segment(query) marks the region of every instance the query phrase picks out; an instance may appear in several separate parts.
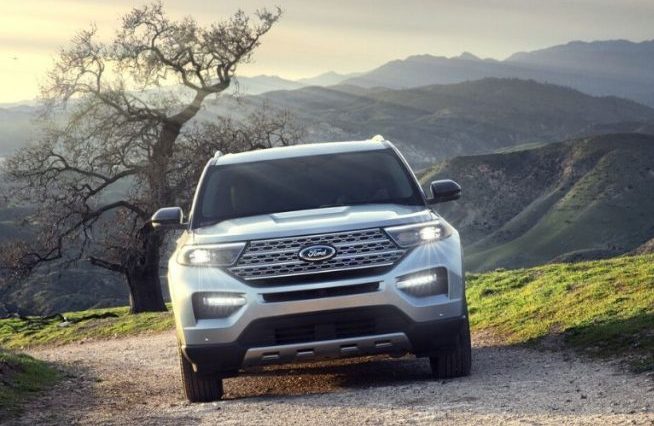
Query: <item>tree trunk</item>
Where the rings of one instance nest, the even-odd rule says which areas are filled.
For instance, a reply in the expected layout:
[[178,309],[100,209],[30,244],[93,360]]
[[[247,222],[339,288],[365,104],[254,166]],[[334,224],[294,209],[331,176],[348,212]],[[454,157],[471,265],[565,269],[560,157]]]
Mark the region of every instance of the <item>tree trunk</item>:
[[153,312],[166,311],[167,309],[163,299],[158,269],[154,271],[148,268],[128,272],[128,276],[130,313]]
[[[130,293],[130,313],[153,311],[166,311],[167,309],[163,300],[159,275],[160,252],[162,243],[162,236],[154,231],[149,225],[145,225],[139,232],[136,250],[129,254],[126,271]],[[172,206],[176,198],[172,193],[168,180],[167,173],[170,160],[174,152],[174,147],[183,125],[197,114],[204,99],[210,92],[198,91],[192,103],[188,105],[179,113],[164,122],[157,142],[153,147],[149,176],[149,184],[151,192],[151,203],[156,208]]]
[[142,244],[139,249],[130,254],[131,258],[126,267],[126,273],[130,294],[130,313],[161,311],[167,311],[163,298],[159,273],[161,237],[148,226],[145,226],[141,232]]

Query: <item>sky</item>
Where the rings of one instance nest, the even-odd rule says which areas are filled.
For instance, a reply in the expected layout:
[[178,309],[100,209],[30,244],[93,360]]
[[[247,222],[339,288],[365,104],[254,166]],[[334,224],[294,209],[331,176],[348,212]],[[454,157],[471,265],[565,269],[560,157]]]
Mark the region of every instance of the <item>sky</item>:
[[[205,25],[226,18],[239,8],[251,13],[258,8],[279,5],[286,11],[283,18],[264,39],[262,45],[255,54],[254,62],[241,67],[240,75],[276,75],[291,79],[313,76],[328,71],[357,72],[370,70],[388,61],[416,54],[431,54],[450,57],[468,51],[478,56],[502,59],[518,51],[533,50],[576,40],[586,41],[616,39],[639,41],[654,39],[654,0],[329,0],[163,0],[170,17],[177,18],[192,16]],[[120,16],[145,1],[126,0],[0,0],[0,103],[12,103],[34,98],[60,47],[64,46],[77,31],[95,22],[103,39],[110,40],[120,23]]]

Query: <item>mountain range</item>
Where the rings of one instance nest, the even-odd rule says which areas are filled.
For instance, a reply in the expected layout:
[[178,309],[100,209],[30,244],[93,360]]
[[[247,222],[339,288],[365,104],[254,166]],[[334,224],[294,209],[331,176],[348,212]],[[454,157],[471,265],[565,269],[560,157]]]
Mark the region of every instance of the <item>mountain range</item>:
[[490,77],[530,79],[574,88],[589,94],[602,96],[611,95],[629,98],[654,107],[654,40],[636,43],[624,40],[607,41],[583,42],[577,41],[536,51],[516,53],[504,60],[481,59],[470,53],[451,58],[429,55],[418,55],[387,63],[358,77],[347,79],[342,83],[366,87],[407,88],[436,84],[449,84]]
[[[267,92],[256,96],[223,96],[208,101],[196,120],[212,121],[218,116],[244,117],[249,111],[262,107],[290,111],[307,129],[307,142],[365,139],[379,133],[397,143],[414,167],[422,168],[451,157],[493,152],[535,143],[541,144],[588,135],[619,132],[652,132],[654,128],[654,109],[629,100],[613,97],[594,97],[569,88],[525,80],[488,78],[480,80],[447,85],[436,85],[405,89],[363,88],[356,86],[339,85],[327,87],[310,86],[298,89]],[[37,112],[36,107],[0,108],[0,156],[6,155],[36,135],[32,121]]]
[[291,80],[272,75],[262,75],[247,77],[238,77],[231,91],[243,95],[257,95],[271,91],[282,90],[291,90],[309,86],[330,86],[339,84],[345,80],[358,76],[360,73],[341,74],[331,71],[309,78],[303,78],[296,80]]
[[581,136],[620,131],[649,132],[654,122],[654,109],[629,100],[612,97],[594,97],[572,89],[527,80],[487,78],[480,80],[447,85],[436,85],[407,89],[362,88],[357,86],[310,87],[289,91],[277,91],[242,99],[237,103],[224,98],[207,103],[207,114],[227,115],[259,105],[290,111],[309,129],[309,141],[364,139],[380,133],[398,145],[414,166],[420,168],[451,157],[492,152],[526,144],[554,142]]
[[[654,107],[654,40],[639,42],[620,40],[587,42],[577,41],[534,51],[515,53],[504,60],[482,59],[469,52],[451,58],[429,55],[417,55],[389,62],[367,72],[348,74],[329,72],[311,78],[291,80],[275,76],[238,77],[227,93],[244,97],[262,95],[272,99],[288,97],[288,107],[302,112],[302,106],[291,102],[300,98],[303,103],[324,103],[325,99],[333,95],[337,104],[346,96],[375,98],[372,93],[379,92],[376,98],[396,95],[390,89],[401,90],[416,89],[421,93],[424,86],[449,85],[489,78],[524,79],[571,88],[590,95],[623,97]],[[0,105],[0,156],[8,154],[34,136],[30,121],[36,114],[32,105],[7,105]],[[331,123],[339,111],[330,111],[329,121],[321,124],[314,138],[338,139],[354,132],[348,128],[346,113],[340,114],[346,119]],[[510,147],[514,142],[502,140],[508,137],[523,138],[522,131],[507,135],[482,120],[478,133],[484,138],[487,134],[493,149],[503,143]],[[446,110],[440,109],[441,114],[411,123],[417,125],[415,138],[409,137],[410,141],[423,137],[425,128],[438,138],[441,127],[424,123],[436,120],[441,124],[448,119]],[[210,112],[204,116],[212,119],[216,112],[238,116],[240,107],[235,110],[233,105],[226,102],[230,106]],[[611,122],[607,131],[631,131],[635,123],[623,123],[623,129],[615,128],[619,123]],[[380,124],[372,120],[370,124],[379,124],[382,128],[372,133],[383,133],[386,129],[383,113]],[[474,139],[475,126],[467,126],[465,134]],[[307,91],[287,95],[281,94],[275,95],[276,91],[295,91],[299,89]],[[364,137],[369,137],[365,121],[359,134]],[[560,139],[574,135],[567,132],[551,135]],[[452,127],[445,124],[443,137],[449,138],[447,131]],[[464,150],[452,152],[459,155],[470,151]],[[594,126],[602,126],[608,123],[590,123]],[[323,87],[330,92],[322,91],[314,86]],[[321,117],[311,116],[313,123]],[[414,156],[419,157],[423,154],[418,150]],[[643,126],[652,127],[648,120]],[[402,131],[402,136],[413,132]]]
[[341,84],[370,88],[375,87],[398,89],[411,88],[437,84],[450,84],[492,77],[529,79],[573,88],[592,95],[603,96],[613,95],[628,98],[654,107],[654,40],[635,42],[624,40],[609,40],[589,42],[577,41],[528,52],[517,52],[503,60],[483,59],[469,52],[453,57],[436,56],[428,54],[414,55],[401,60],[394,60],[366,72],[347,74],[328,72],[315,77],[295,80],[284,79],[276,76],[239,77],[242,94],[254,95],[277,90],[290,90],[308,86],[331,86]]

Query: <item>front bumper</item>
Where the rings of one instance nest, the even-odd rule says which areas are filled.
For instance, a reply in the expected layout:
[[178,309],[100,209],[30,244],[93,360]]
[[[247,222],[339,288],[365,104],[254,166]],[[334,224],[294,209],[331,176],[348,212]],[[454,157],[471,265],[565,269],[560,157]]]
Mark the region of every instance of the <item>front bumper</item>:
[[[203,374],[217,374],[223,377],[235,376],[240,368],[266,365],[365,355],[414,353],[418,356],[426,356],[440,349],[454,346],[459,332],[464,324],[464,317],[428,321],[416,323],[411,321],[392,306],[380,306],[371,308],[357,308],[324,312],[299,317],[294,315],[260,320],[250,325],[242,337],[235,342],[210,345],[187,345],[182,347],[183,354],[195,367],[197,371]],[[380,314],[381,322],[376,329],[389,332],[375,332],[354,337],[328,338],[316,341],[267,346],[253,346],[248,341],[248,336],[265,333],[272,325],[264,326],[262,322],[275,323],[282,321],[293,321],[300,329],[304,323],[322,321],[319,326],[333,322],[343,322],[344,318],[362,318],[371,313]]]
[[[422,355],[448,344],[458,331],[465,312],[464,283],[459,236],[455,233],[447,239],[414,248],[392,269],[385,274],[315,283],[285,285],[270,287],[252,287],[219,269],[180,266],[171,258],[168,279],[180,344],[185,355],[198,370],[217,371],[226,376],[242,367],[338,356],[409,352]],[[253,337],[253,330],[264,330],[258,324],[283,324],[286,317],[295,326],[301,325],[303,317],[311,318],[317,315],[322,316],[313,324],[330,324],[350,315],[354,318],[377,318],[380,325],[351,336],[328,331],[328,326],[316,327],[324,332],[313,337],[311,342],[278,341],[270,338],[273,326],[267,327],[269,334]],[[208,291],[238,292],[245,295],[248,303],[228,318],[195,320],[191,298],[194,293]],[[449,285],[447,294],[424,297],[411,296],[396,288],[397,277],[436,267],[446,267]],[[269,303],[272,298],[264,296],[282,292],[335,288],[367,283],[379,283],[377,290],[360,294]],[[394,323],[385,320],[386,315],[395,318]]]

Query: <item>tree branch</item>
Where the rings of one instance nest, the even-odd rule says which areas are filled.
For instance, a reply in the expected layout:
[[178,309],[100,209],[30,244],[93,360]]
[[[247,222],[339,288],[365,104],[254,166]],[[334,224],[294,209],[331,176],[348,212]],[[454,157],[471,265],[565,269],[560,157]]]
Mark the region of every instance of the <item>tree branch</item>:
[[92,256],[88,257],[88,259],[91,264],[95,266],[101,267],[105,269],[110,270],[115,272],[124,273],[126,272],[126,268],[121,265],[114,263]]

